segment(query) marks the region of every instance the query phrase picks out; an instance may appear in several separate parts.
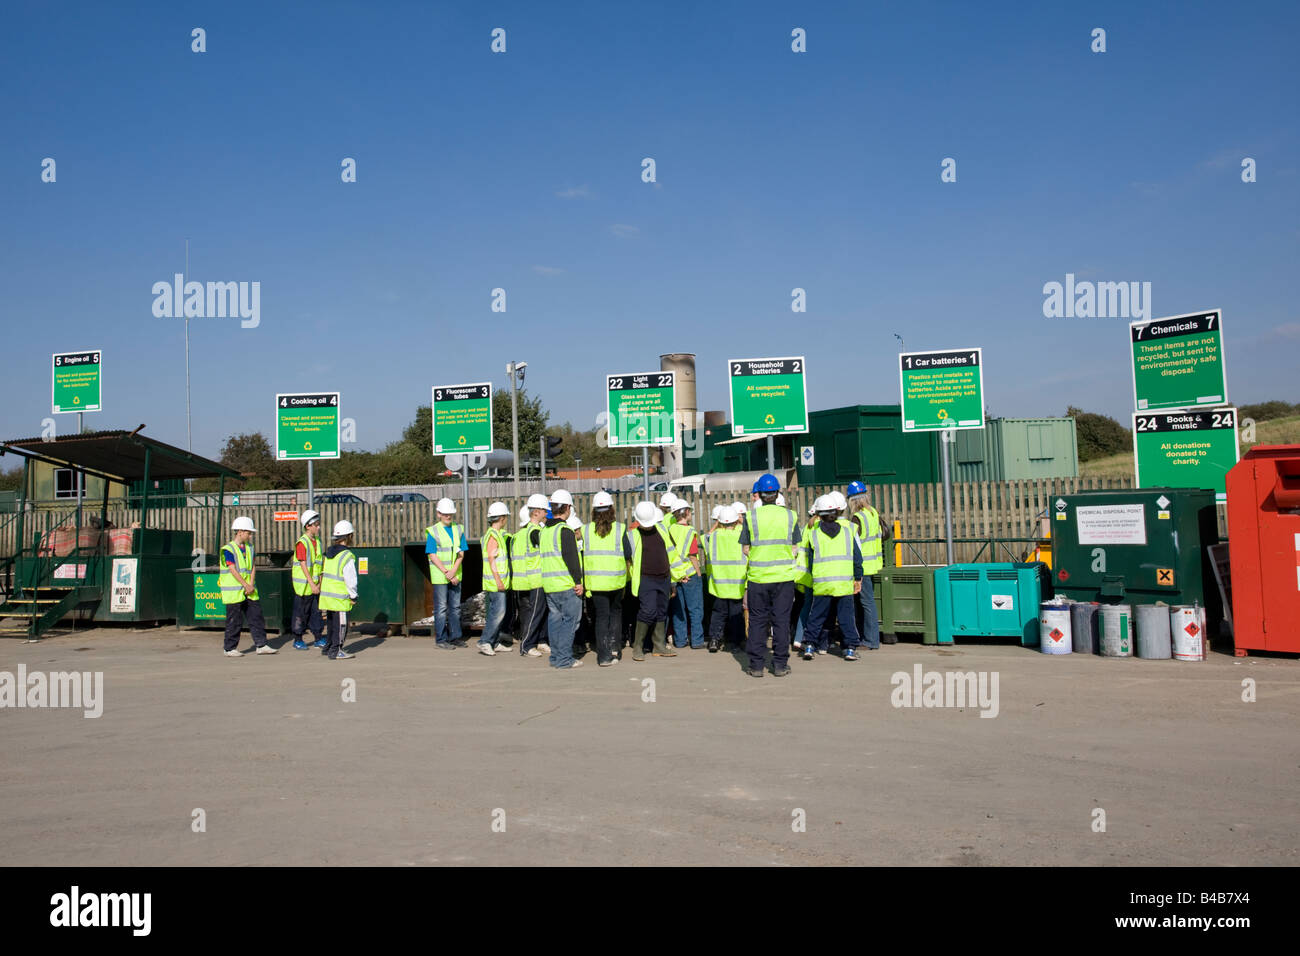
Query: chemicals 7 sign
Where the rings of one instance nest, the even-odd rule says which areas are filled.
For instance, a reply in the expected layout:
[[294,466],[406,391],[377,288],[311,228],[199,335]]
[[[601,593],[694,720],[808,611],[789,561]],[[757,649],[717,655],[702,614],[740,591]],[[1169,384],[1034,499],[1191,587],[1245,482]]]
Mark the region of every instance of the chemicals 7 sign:
[[1140,411],[1225,405],[1228,401],[1223,353],[1221,313],[1215,310],[1130,324],[1135,408]]
[[672,370],[646,373],[614,374],[606,375],[608,426],[608,443],[610,447],[628,447],[668,445],[675,443],[675,374]]
[[52,410],[54,414],[102,410],[102,354],[99,349],[73,353],[57,353],[52,355]]
[[1133,417],[1134,452],[1137,488],[1157,487],[1215,489],[1219,502],[1226,501],[1226,472],[1238,462],[1237,413],[1233,407],[1169,413],[1135,413]]
[[473,452],[489,452],[493,450],[492,400],[490,382],[432,387],[432,441],[434,454]]
[[283,394],[276,394],[276,460],[338,458],[340,446],[339,393]]
[[729,360],[728,367],[733,436],[749,436],[807,432],[806,364],[803,357]]
[[984,426],[984,406],[982,394],[982,348],[971,348],[962,350],[900,353],[900,384],[903,432],[934,430],[980,428]]

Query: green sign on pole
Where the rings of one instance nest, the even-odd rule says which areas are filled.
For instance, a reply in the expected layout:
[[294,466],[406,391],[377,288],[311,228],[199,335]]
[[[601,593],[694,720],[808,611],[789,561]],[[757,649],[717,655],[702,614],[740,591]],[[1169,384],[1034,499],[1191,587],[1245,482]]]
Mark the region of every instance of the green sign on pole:
[[728,360],[732,430],[734,436],[759,436],[771,434],[801,433],[808,432],[806,386],[806,362],[803,356],[797,357]]
[[74,353],[57,353],[52,355],[52,409],[54,414],[102,410],[102,354],[99,349]]
[[277,394],[276,459],[319,459],[339,457],[340,444],[339,393],[313,393],[309,394]]
[[1237,410],[1230,407],[1177,412],[1134,413],[1133,431],[1136,486],[1140,488],[1168,487],[1174,488],[1214,489],[1220,502],[1226,501],[1226,473],[1238,462]]
[[659,371],[650,373],[612,374],[607,376],[608,446],[613,447],[628,447],[670,445],[676,441],[675,416],[675,371]]
[[219,574],[213,573],[197,573],[193,575],[194,583],[194,616],[195,620],[225,618],[225,609],[221,597],[219,582]]
[[900,353],[900,385],[903,432],[980,428],[984,427],[984,404],[982,392],[982,347],[958,350]]
[[489,452],[493,450],[491,383],[432,387],[432,441],[434,454],[473,452]]
[[1228,402],[1220,310],[1202,312],[1134,323],[1130,325],[1135,406],[1138,412],[1224,405]]

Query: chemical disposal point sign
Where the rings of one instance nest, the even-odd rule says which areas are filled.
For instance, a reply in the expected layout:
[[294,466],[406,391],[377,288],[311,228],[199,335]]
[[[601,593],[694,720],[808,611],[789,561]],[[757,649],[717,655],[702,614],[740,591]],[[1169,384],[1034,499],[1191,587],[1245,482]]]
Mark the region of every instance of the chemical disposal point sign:
[[282,394],[276,394],[276,460],[338,458],[340,446],[339,393]]
[[608,446],[613,447],[627,447],[669,445],[675,443],[675,372],[668,371],[607,375]]
[[1130,324],[1135,406],[1138,412],[1223,405],[1228,403],[1220,310],[1214,310]]
[[102,354],[99,349],[73,353],[55,353],[52,357],[52,410],[54,414],[102,410]]
[[1218,502],[1226,502],[1226,473],[1238,462],[1237,412],[1235,408],[1222,408],[1156,413],[1135,413],[1133,419],[1134,452],[1137,488],[1153,488],[1158,487],[1215,489]]
[[489,452],[493,450],[491,383],[470,384],[432,387],[433,454],[475,452]]
[[732,433],[736,436],[760,436],[770,434],[803,433],[808,431],[805,367],[804,357],[729,360],[729,368]]
[[980,428],[984,426],[984,405],[982,393],[982,348],[899,354],[903,432],[955,429]]

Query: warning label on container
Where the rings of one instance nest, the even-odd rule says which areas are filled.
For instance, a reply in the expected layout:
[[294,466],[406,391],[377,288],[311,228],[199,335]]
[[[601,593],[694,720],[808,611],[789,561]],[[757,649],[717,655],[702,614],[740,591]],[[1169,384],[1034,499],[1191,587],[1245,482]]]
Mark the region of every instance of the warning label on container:
[[1014,595],[1010,594],[993,594],[991,597],[991,603],[993,610],[1006,611],[1014,610]]
[[1143,545],[1147,543],[1145,527],[1144,506],[1139,504],[1076,507],[1075,512],[1079,545],[1123,544]]

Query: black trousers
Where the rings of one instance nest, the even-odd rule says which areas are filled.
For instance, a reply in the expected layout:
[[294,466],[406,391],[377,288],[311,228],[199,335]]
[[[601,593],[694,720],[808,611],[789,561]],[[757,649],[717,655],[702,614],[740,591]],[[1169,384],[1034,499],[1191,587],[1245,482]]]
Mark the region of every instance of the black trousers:
[[591,611],[598,664],[608,662],[618,655],[622,641],[622,614],[623,594],[622,589],[618,590],[590,592],[591,600]]
[[671,584],[671,580],[667,577],[659,578],[643,576],[639,585],[637,621],[644,623],[652,623],[666,620]]
[[237,648],[240,635],[246,620],[255,646],[260,647],[267,643],[265,620],[259,601],[246,598],[243,602],[225,605],[226,619],[224,642],[224,650],[233,650]]
[[322,652],[325,656],[334,657],[337,652],[341,650],[346,629],[341,620],[341,616],[344,612],[330,610],[326,612],[326,630],[328,641],[328,646]]
[[795,589],[793,581],[763,583],[749,582],[747,589],[749,612],[749,626],[747,648],[751,669],[762,669],[765,665],[767,628],[770,624],[772,635],[773,666],[776,670],[788,665],[790,638],[790,612],[793,604]]
[[729,645],[740,645],[744,640],[744,612],[743,599],[731,599],[715,597],[713,601],[709,635],[712,641],[725,641]]
[[544,591],[540,587],[527,591],[517,592],[519,601],[519,620],[520,650],[521,656],[544,640],[547,632],[548,608]]
[[318,641],[323,637],[321,615],[319,609],[319,595],[310,593],[301,596],[295,592],[294,597],[293,614],[291,624],[291,632],[295,640],[301,640],[304,633],[309,630]]

